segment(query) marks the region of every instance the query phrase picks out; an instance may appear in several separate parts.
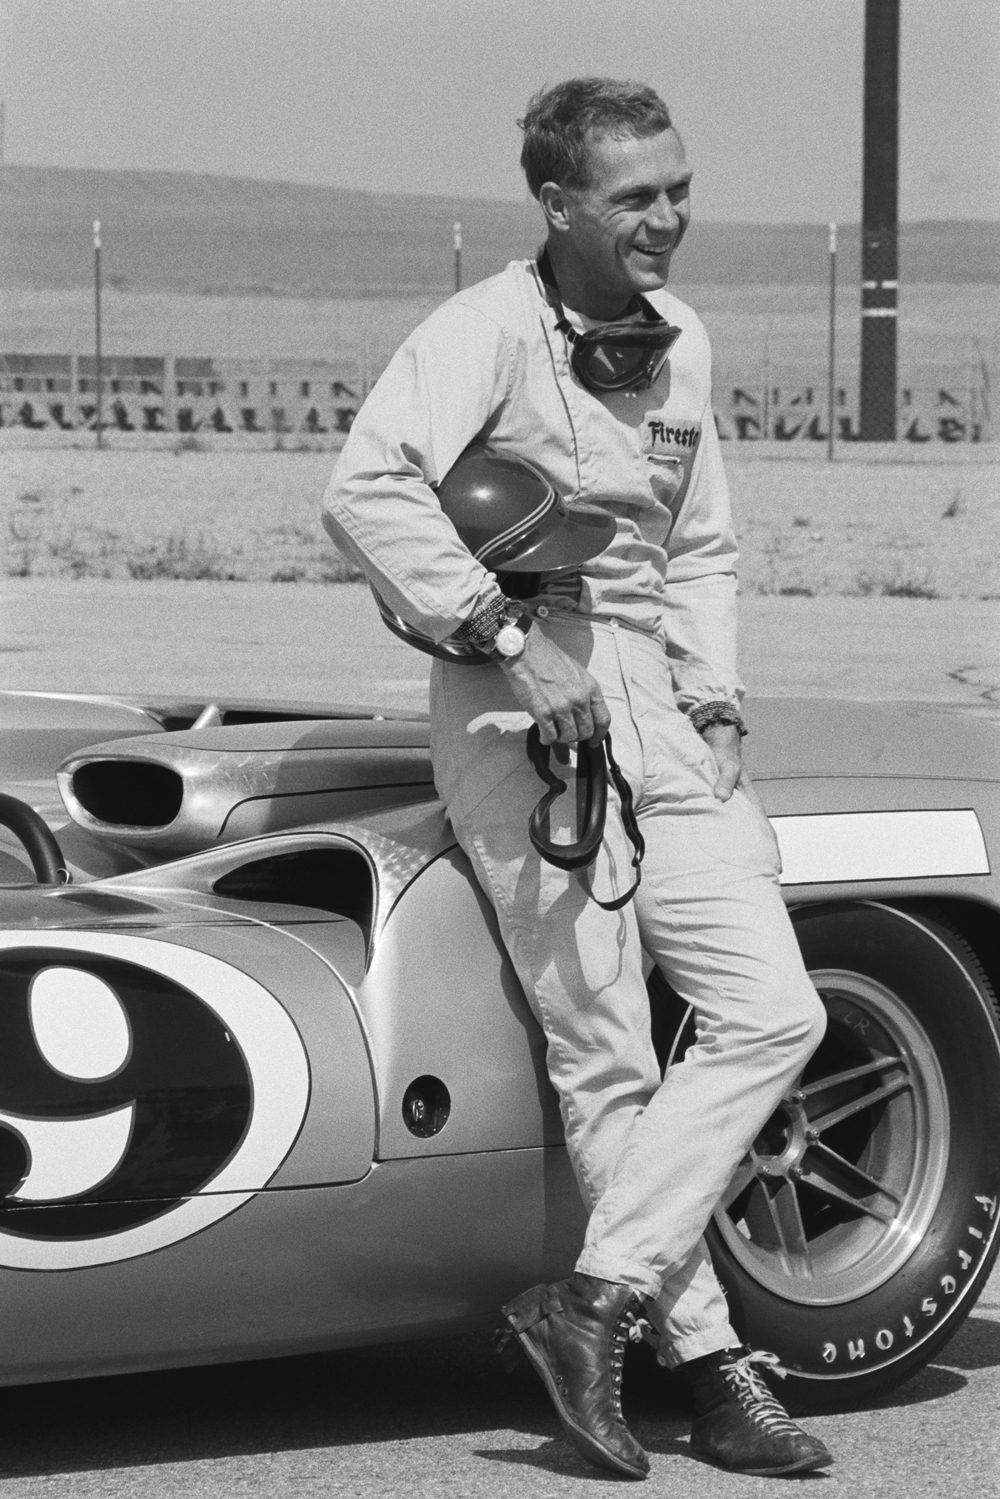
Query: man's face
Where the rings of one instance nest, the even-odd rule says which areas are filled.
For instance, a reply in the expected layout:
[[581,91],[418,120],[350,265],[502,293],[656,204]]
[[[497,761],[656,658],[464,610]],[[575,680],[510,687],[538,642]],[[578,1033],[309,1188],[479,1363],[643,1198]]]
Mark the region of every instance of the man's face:
[[638,138],[594,137],[590,150],[591,179],[584,189],[564,191],[567,228],[563,247],[588,295],[590,316],[614,318],[636,292],[656,290],[666,283],[672,253],[685,231],[690,217],[689,188],[691,177],[680,138],[672,128],[653,136]]

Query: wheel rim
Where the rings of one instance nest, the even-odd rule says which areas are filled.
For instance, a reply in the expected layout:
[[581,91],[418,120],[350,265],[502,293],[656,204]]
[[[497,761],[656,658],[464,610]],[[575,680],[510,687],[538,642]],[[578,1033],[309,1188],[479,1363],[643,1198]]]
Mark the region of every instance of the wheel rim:
[[949,1111],[946,1085],[928,1036],[899,995],[864,974],[827,968],[810,975],[825,1003],[829,1016],[827,1036],[796,1087],[780,1104],[738,1170],[715,1216],[715,1224],[735,1260],[754,1281],[791,1302],[826,1306],[858,1299],[893,1277],[920,1244],[942,1193],[949,1154]]

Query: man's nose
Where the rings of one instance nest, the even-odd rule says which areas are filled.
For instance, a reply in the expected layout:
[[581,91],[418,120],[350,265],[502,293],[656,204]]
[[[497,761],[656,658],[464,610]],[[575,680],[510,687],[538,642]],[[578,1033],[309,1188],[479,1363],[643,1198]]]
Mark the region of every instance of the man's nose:
[[668,194],[660,194],[651,206],[647,215],[647,220],[651,227],[670,233],[674,232],[678,226],[680,221],[679,216]]

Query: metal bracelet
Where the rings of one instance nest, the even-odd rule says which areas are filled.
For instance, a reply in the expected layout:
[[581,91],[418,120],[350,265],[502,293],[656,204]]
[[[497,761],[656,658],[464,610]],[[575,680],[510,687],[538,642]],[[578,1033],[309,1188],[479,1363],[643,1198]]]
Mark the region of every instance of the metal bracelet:
[[699,704],[691,709],[688,716],[696,730],[701,733],[708,727],[716,724],[729,725],[736,727],[741,738],[746,736],[748,730],[745,722],[736,704],[727,700],[717,700]]

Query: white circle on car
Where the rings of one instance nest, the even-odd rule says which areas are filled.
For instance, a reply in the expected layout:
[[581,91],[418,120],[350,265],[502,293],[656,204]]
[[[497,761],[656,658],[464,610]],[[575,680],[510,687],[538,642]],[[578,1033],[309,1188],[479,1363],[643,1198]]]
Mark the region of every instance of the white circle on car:
[[[39,930],[0,933],[6,1056],[0,1058],[0,1125],[3,1135],[4,1196],[0,1204],[0,1265],[26,1270],[55,1271],[107,1264],[157,1251],[200,1232],[237,1210],[263,1189],[292,1149],[308,1109],[311,1076],[302,1040],[288,1012],[264,985],[220,958],[169,942],[130,934]],[[215,1098],[214,1074],[204,1055],[215,1047],[222,1083]]]
[[98,976],[62,966],[51,966],[41,970],[30,985],[29,1006],[32,1029],[39,1051],[50,1067],[67,1076],[95,1080],[111,1077],[127,1063],[131,1042],[131,1031],[127,1015],[115,990]]

